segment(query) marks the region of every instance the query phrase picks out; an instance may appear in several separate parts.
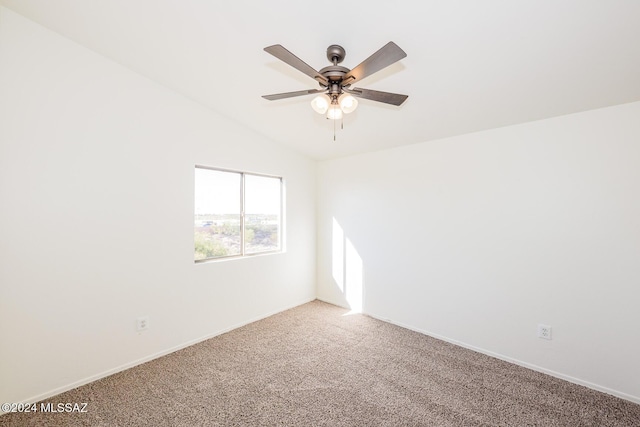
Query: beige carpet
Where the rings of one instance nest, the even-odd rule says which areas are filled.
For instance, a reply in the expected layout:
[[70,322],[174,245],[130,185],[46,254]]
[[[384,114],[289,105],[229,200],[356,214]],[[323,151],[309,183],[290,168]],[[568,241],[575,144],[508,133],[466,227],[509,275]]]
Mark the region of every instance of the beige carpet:
[[273,316],[129,370],[51,398],[46,402],[87,402],[87,413],[10,414],[0,417],[0,426],[414,426],[640,426],[640,406],[632,403],[483,355],[362,315],[344,315],[347,310],[316,301]]

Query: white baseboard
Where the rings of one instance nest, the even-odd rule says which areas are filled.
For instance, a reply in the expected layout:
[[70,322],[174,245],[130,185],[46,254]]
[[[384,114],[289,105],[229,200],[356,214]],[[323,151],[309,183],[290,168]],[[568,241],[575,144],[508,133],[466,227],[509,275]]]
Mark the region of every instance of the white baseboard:
[[[169,354],[207,340],[223,334],[230,331],[254,322],[310,302],[315,300],[315,297],[277,310],[264,314],[224,329],[155,353],[102,372],[48,391],[14,403],[33,403],[41,401],[73,389],[123,371]],[[7,412],[0,410],[0,416]]]
[[[350,309],[350,307],[341,302],[332,301],[332,300],[320,297],[315,298],[319,301],[339,307],[347,309]],[[384,319],[380,319],[378,320],[382,320]]]
[[516,359],[478,347],[453,339],[427,331],[384,318],[379,317],[368,313],[363,313],[373,318],[389,323],[456,345],[480,353],[511,363],[567,381],[575,384],[584,386],[591,389],[609,394],[635,403],[640,404],[640,397],[635,396],[577,378]]

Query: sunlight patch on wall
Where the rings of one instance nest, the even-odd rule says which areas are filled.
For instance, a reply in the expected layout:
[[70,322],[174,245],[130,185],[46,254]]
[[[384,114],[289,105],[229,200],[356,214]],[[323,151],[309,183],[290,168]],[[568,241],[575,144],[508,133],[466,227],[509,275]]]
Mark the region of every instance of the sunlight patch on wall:
[[332,232],[332,275],[335,282],[340,291],[344,293],[344,233],[342,228],[334,217],[333,219]]
[[332,274],[335,284],[345,298],[351,310],[350,313],[358,313],[362,312],[363,306],[363,295],[364,291],[363,280],[363,261],[353,244],[345,235],[343,229],[334,217],[333,219],[332,228]]
[[363,264],[362,259],[349,239],[346,239],[345,273],[346,297],[352,312],[362,312],[363,304]]

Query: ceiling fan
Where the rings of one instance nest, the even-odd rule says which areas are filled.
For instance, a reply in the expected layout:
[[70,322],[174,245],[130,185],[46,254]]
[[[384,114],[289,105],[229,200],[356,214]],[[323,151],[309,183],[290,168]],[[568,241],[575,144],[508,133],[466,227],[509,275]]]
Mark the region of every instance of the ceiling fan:
[[409,97],[405,95],[353,87],[351,85],[381,70],[407,56],[405,52],[393,42],[389,42],[384,46],[351,70],[339,65],[344,59],[346,55],[345,49],[338,45],[332,45],[327,48],[327,58],[333,64],[317,71],[279,44],[268,46],[264,50],[279,59],[317,81],[322,88],[268,95],[262,97],[268,100],[276,100],[312,94],[321,94],[312,100],[312,109],[321,114],[327,114],[327,118],[335,120],[341,119],[344,113],[349,113],[355,110],[358,103],[356,97],[399,106]]

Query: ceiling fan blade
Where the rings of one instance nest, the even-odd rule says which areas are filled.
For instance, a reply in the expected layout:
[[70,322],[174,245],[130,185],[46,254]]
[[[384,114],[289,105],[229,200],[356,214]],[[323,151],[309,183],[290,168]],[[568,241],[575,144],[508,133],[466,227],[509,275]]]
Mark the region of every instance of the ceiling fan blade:
[[325,86],[328,86],[328,80],[317,71],[279,44],[266,47],[264,50],[277,58],[314,79]]
[[351,84],[379,71],[407,56],[405,52],[393,42],[388,43],[346,74],[343,78],[343,84]]
[[354,96],[375,101],[389,104],[399,106],[408,98],[408,95],[404,95],[393,93],[357,88],[348,89],[346,88],[342,88],[345,92],[353,95]]
[[327,90],[325,89],[313,89],[311,90],[306,90],[291,92],[277,94],[267,95],[263,95],[262,97],[268,100],[276,100],[294,97],[324,92]]

